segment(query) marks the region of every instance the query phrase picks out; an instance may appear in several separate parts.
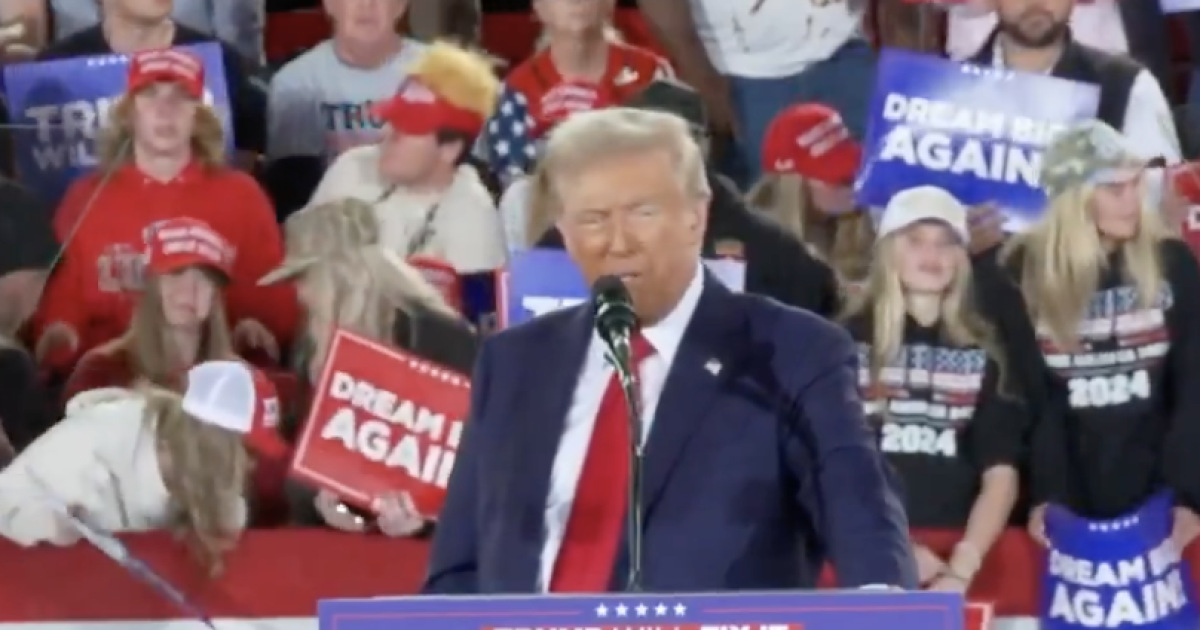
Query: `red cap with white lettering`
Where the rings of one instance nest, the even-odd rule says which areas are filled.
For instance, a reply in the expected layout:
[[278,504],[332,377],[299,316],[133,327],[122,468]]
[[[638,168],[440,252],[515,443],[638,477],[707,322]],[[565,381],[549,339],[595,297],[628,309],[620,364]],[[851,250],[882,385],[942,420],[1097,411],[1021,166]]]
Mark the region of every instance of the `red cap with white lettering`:
[[830,185],[847,186],[853,181],[862,159],[861,145],[852,138],[839,113],[830,107],[816,103],[804,103],[788,107],[772,120],[764,137],[762,152],[762,165],[765,172],[777,174],[794,174]]

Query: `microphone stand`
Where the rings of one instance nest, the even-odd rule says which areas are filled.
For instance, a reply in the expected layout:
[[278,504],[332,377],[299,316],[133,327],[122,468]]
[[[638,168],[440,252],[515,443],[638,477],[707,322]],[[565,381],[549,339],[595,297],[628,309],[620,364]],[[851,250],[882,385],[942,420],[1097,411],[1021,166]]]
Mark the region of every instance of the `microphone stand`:
[[644,529],[643,474],[644,467],[643,412],[637,367],[632,364],[632,352],[629,334],[616,335],[609,359],[617,375],[626,403],[630,426],[629,456],[629,471],[627,517],[629,568],[627,592],[636,593],[643,591],[643,539]]

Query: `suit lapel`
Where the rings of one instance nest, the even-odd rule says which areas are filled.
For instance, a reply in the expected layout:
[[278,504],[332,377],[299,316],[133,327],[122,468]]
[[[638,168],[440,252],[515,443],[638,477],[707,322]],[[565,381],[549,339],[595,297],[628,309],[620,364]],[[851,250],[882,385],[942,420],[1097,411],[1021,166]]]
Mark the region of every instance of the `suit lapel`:
[[[519,418],[520,429],[511,433],[511,469],[516,477],[516,493],[523,512],[522,519],[537,524],[536,540],[541,541],[544,508],[548,494],[553,463],[591,335],[591,324],[588,307],[577,307],[561,314],[547,315],[558,319],[538,341],[538,347],[529,348],[524,361],[536,361],[536,378],[526,378],[519,386],[520,394],[511,411]],[[528,527],[522,524],[522,530],[527,531]]]
[[712,417],[713,399],[720,390],[720,375],[730,327],[739,318],[730,313],[731,292],[706,271],[703,292],[671,366],[653,418],[645,453],[644,484],[644,500],[647,513],[653,508],[689,440]]

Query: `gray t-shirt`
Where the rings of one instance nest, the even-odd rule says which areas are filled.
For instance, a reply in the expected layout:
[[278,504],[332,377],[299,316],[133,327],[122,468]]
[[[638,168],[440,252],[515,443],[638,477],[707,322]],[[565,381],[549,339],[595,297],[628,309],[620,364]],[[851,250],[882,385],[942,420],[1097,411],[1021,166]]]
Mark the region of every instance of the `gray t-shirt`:
[[[174,0],[173,17],[179,23],[211,35],[232,45],[242,54],[256,63],[263,63],[263,34],[265,19],[265,0]],[[50,7],[53,13],[56,41],[98,24],[100,20],[99,0],[50,0]]]
[[270,84],[267,160],[301,156],[318,156],[330,160],[349,148],[377,142],[381,138],[383,124],[370,115],[374,103],[391,98],[398,90],[410,67],[426,49],[426,44],[405,38],[399,53],[377,68],[367,69],[348,66],[337,57],[331,40],[323,42],[281,68]]

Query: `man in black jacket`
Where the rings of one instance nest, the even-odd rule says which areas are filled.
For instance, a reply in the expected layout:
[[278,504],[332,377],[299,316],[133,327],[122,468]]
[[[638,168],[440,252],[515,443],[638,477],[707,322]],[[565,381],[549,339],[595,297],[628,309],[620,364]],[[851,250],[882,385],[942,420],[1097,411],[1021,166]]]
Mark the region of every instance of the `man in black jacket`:
[[0,442],[20,451],[48,428],[48,423],[52,418],[49,407],[50,397],[46,396],[33,361],[15,338],[21,325],[35,310],[47,276],[60,250],[52,228],[50,209],[26,190],[9,180],[0,177]]

